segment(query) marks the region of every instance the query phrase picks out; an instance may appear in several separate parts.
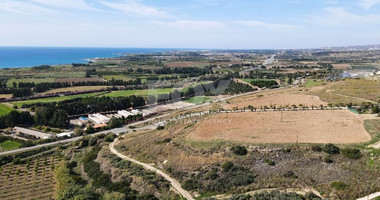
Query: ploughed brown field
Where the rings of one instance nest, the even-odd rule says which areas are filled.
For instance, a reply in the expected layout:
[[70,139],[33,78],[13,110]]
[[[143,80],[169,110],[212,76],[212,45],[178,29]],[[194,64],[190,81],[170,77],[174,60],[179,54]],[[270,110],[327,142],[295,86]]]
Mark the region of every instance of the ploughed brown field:
[[256,143],[335,143],[342,144],[368,142],[371,138],[363,126],[364,122],[360,117],[347,110],[315,110],[313,111],[287,111],[283,112],[281,122],[281,112],[267,112],[257,113],[253,112],[220,114],[210,117],[197,124],[187,137],[188,139],[196,141],[229,140],[239,142]]

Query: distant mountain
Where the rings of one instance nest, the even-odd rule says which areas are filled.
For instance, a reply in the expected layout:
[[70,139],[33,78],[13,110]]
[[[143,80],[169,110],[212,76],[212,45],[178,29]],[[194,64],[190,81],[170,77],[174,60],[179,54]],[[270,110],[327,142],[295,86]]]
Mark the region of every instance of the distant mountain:
[[380,44],[376,44],[374,45],[358,45],[354,46],[338,47],[327,47],[321,49],[326,49],[336,51],[361,51],[376,50],[380,50]]

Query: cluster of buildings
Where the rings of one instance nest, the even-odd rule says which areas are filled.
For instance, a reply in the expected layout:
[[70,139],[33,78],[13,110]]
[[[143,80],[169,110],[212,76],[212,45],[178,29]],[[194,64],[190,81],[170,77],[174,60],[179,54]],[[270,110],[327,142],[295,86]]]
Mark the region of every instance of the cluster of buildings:
[[58,138],[67,136],[68,137],[72,137],[70,136],[74,134],[74,132],[67,132],[61,133],[56,135],[42,132],[37,131],[25,128],[19,127],[14,127],[12,131],[15,134],[21,137],[29,139],[29,138],[44,139],[50,139],[58,137]]
[[94,124],[94,128],[99,128],[103,126],[106,126],[109,121],[113,118],[123,118],[121,117],[127,118],[127,117],[136,115],[141,114],[142,116],[146,116],[150,114],[151,114],[151,112],[146,110],[141,111],[136,109],[137,110],[131,110],[129,111],[125,110],[121,110],[114,114],[110,114],[104,115],[99,113],[93,114],[88,115],[88,118],[82,117],[79,118],[79,121],[81,121],[77,124],[81,125],[90,123]]

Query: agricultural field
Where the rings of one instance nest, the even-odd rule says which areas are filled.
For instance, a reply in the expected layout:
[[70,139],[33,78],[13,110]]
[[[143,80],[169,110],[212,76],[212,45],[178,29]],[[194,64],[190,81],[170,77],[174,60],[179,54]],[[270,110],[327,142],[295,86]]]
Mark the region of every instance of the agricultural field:
[[99,92],[95,93],[92,93],[75,95],[65,96],[55,97],[38,99],[26,100],[22,101],[12,102],[12,104],[17,106],[20,107],[24,104],[44,103],[57,102],[78,98],[92,97],[101,95],[105,93],[106,92]]
[[258,94],[254,94],[234,99],[228,101],[228,103],[223,105],[224,109],[242,108],[247,107],[251,105],[256,108],[264,107],[265,106],[269,107],[276,106],[277,108],[281,106],[283,107],[295,105],[298,106],[301,104],[304,106],[312,107],[313,106],[327,105],[327,103],[321,100],[320,100],[318,96],[310,95],[305,94],[304,92],[298,91],[294,89],[287,89],[280,92],[265,92]]
[[328,110],[317,111],[273,112],[254,113],[256,112],[235,113],[221,114],[209,118],[196,125],[188,136],[188,140],[203,141],[211,141],[220,140],[241,142],[266,144],[277,143],[333,143],[340,144],[369,142],[371,138],[364,128],[364,121],[356,115],[349,111],[343,110],[332,111]]
[[143,90],[125,90],[121,91],[115,91],[104,95],[104,96],[111,97],[122,97],[126,96],[135,95],[141,92]]
[[5,200],[15,200],[21,199],[30,200],[32,199],[45,200],[54,199],[54,187],[55,183],[54,176],[54,168],[58,163],[60,159],[58,157],[50,156],[48,157],[37,158],[26,162],[27,163],[22,164],[8,164],[0,168],[0,199]]
[[63,83],[67,82],[70,83],[87,82],[104,82],[104,80],[99,78],[56,78],[54,82],[58,82]]
[[22,144],[16,141],[7,140],[0,143],[0,152],[5,151],[7,151],[17,149],[22,146]]
[[35,74],[34,77],[39,78],[54,78],[52,79],[59,78],[81,78],[85,77],[86,73],[82,71],[73,71],[71,70],[67,71],[63,71],[67,69],[64,68],[60,71],[56,71],[53,73],[43,73]]
[[47,91],[41,94],[55,93],[70,92],[77,92],[88,91],[97,90],[106,89],[110,87],[108,86],[75,86],[77,87],[72,87],[62,88],[54,89]]
[[305,80],[305,82],[303,86],[307,88],[309,87],[313,87],[317,86],[326,85],[327,83],[325,81],[321,80],[320,80],[309,79]]
[[128,81],[133,79],[132,78],[122,75],[104,75],[102,76],[105,80],[110,81],[113,79],[118,80]]
[[14,78],[7,80],[7,87],[13,87],[13,82],[15,82],[17,84],[21,82],[32,82],[36,84],[40,83],[49,82],[53,82],[56,80],[53,78],[22,78],[20,79]]
[[347,80],[336,82],[329,84],[322,89],[312,92],[312,94],[319,96],[321,100],[334,104],[343,103],[351,103],[349,102],[360,104],[363,102],[376,102],[380,100],[380,81],[374,81],[359,79],[347,79]]
[[0,117],[2,115],[6,115],[7,114],[13,110],[14,109],[5,104],[0,104]]
[[159,89],[141,90],[133,90],[119,91],[115,91],[105,95],[103,96],[114,97],[122,97],[134,95],[139,96],[157,95],[162,94],[167,94],[173,91],[175,89],[170,88],[167,88],[163,89]]

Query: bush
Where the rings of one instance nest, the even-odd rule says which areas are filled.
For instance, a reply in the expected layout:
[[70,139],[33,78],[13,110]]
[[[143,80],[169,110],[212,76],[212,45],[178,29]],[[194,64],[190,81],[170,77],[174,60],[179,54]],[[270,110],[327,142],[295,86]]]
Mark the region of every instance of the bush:
[[222,166],[222,167],[224,171],[228,171],[233,168],[234,164],[230,161],[225,162]]
[[242,156],[246,155],[248,152],[246,148],[247,147],[241,146],[233,146],[231,149],[234,154]]
[[317,145],[313,145],[312,147],[312,151],[317,152],[321,152],[322,150],[321,146]]
[[349,149],[343,149],[342,151],[342,155],[350,159],[360,159],[362,156],[362,154],[360,150],[358,149],[353,149],[347,148]]
[[116,136],[113,134],[108,134],[105,138],[105,142],[113,142]]
[[160,130],[166,129],[165,128],[165,127],[160,125],[155,129]]
[[327,156],[324,158],[324,162],[327,163],[333,163],[333,161],[331,157],[332,156]]
[[325,153],[332,154],[338,154],[340,153],[340,149],[336,146],[333,144],[328,144],[324,145],[322,149]]
[[194,190],[198,189],[200,184],[199,183],[197,180],[193,179],[186,179],[188,180],[184,180],[181,185],[185,190]]
[[333,181],[335,182],[331,182],[331,184],[330,184],[332,188],[339,190],[345,190],[348,186],[348,185],[340,181]]
[[265,159],[265,161],[268,165],[273,166],[275,165],[275,162],[271,160]]
[[297,177],[294,173],[293,171],[288,171],[286,172],[282,175],[286,178],[297,178]]

